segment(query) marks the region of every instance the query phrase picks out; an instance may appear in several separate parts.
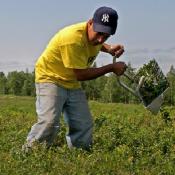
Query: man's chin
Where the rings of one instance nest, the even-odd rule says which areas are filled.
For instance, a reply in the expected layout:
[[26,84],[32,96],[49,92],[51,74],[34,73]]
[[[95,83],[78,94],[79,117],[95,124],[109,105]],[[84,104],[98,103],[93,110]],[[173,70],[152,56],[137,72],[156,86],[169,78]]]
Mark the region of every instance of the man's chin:
[[101,45],[99,44],[102,44],[97,41],[89,41],[90,44],[94,46]]
[[90,43],[94,46],[96,46],[100,44],[101,43],[94,42]]

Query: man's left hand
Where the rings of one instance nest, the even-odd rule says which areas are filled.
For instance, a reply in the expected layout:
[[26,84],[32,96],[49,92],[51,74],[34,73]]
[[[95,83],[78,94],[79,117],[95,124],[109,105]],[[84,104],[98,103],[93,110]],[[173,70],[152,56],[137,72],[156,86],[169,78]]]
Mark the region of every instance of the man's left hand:
[[109,51],[109,53],[113,56],[117,57],[118,59],[124,52],[124,46],[122,45],[111,45]]

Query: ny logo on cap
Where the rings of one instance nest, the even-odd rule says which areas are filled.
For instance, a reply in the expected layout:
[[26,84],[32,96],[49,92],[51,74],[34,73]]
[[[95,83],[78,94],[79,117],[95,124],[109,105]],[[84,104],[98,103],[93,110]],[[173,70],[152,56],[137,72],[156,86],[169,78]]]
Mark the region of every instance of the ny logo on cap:
[[105,22],[103,23],[109,22],[109,15],[107,14],[103,14],[101,21]]

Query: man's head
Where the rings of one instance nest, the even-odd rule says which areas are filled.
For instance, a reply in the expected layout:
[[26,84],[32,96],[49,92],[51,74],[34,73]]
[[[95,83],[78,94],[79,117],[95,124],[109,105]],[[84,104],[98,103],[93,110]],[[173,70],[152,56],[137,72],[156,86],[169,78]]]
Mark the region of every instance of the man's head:
[[88,21],[88,25],[87,32],[89,42],[93,45],[96,45],[104,43],[111,35],[115,34],[117,26],[118,16],[116,11],[109,7],[99,7],[95,12],[92,19]]
[[93,19],[93,27],[95,32],[99,32],[104,33],[111,35],[115,34],[117,26],[118,16],[117,12],[113,9],[109,7],[101,7],[97,9],[94,14]]

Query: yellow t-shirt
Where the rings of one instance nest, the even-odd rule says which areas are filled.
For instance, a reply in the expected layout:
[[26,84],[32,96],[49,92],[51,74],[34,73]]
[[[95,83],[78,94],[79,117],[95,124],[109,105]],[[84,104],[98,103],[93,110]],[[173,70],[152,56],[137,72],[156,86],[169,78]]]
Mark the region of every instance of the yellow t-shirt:
[[74,89],[76,88],[80,88],[80,84],[77,80],[75,75],[72,69],[85,69],[91,66],[94,60],[98,54],[100,50],[102,45],[94,46],[89,44],[87,40],[86,27],[88,23],[84,22],[80,23],[66,27],[59,31],[51,40],[45,50],[39,58],[36,63],[35,70],[35,83],[48,82],[52,82],[57,84],[66,88]]

